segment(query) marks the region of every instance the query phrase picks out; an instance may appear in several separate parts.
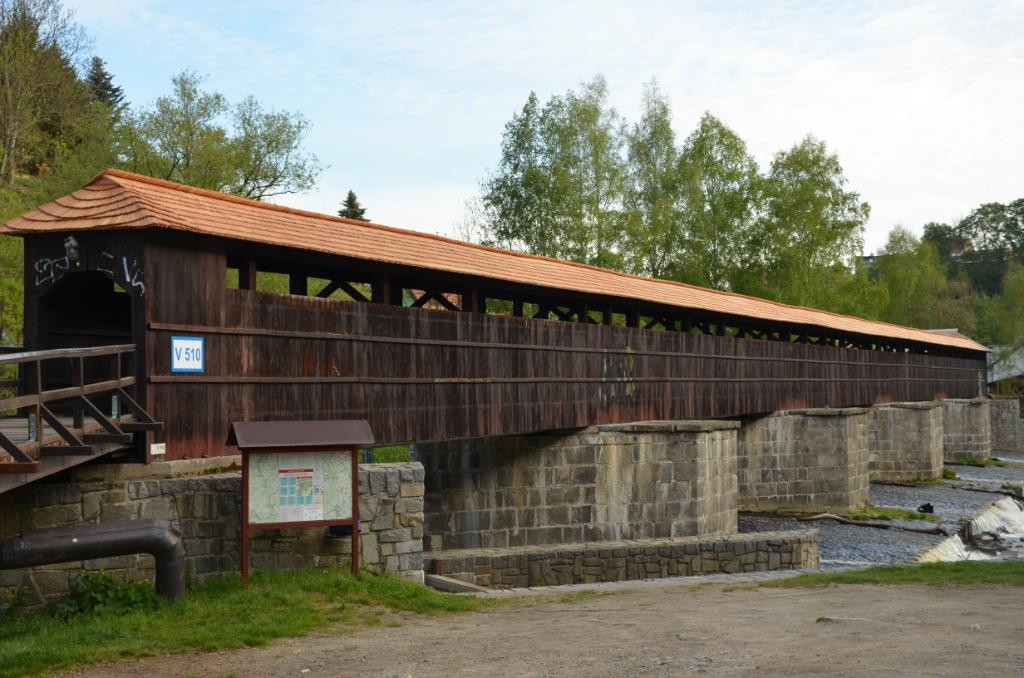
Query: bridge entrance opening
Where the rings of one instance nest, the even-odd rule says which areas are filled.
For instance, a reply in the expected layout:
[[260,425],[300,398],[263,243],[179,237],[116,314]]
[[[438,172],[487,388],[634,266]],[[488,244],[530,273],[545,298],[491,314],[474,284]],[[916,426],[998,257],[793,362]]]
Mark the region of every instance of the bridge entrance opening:
[[69,273],[49,291],[39,297],[39,348],[49,349],[54,348],[88,347],[131,343],[132,332],[131,321],[131,296],[121,289],[105,274],[95,271]]
[[[132,340],[132,297],[122,290],[105,274],[95,271],[82,271],[68,274],[38,300],[38,348],[43,349],[79,348],[131,344]],[[42,366],[43,388],[59,388],[73,385],[71,362],[49,361]],[[110,357],[85,360],[83,366],[84,376],[87,381],[111,374]]]

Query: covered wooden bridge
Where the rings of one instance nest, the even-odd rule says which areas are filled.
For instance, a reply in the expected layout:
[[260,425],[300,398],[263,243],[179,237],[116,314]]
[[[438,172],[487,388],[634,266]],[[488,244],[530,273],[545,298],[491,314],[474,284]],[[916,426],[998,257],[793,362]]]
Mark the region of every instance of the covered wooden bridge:
[[[805,407],[834,407],[979,395],[985,387],[985,348],[968,338],[918,330],[450,240],[437,236],[279,207],[109,169],[82,189],[9,222],[0,232],[25,237],[25,352],[118,345],[116,375],[111,360],[96,364],[59,354],[21,370],[19,399],[24,417],[31,393],[56,391],[103,406],[107,419],[115,401],[135,426],[101,425],[105,445],[131,431],[136,443],[119,445],[146,461],[230,454],[224,443],[232,420],[368,418],[379,443],[418,442],[523,433],[638,420],[723,418]],[[197,369],[172,370],[172,338],[202,339],[203,359]],[[9,451],[0,469],[30,480]],[[18,448],[30,458],[45,448],[39,435]],[[70,434],[84,435],[84,424],[68,411]]]

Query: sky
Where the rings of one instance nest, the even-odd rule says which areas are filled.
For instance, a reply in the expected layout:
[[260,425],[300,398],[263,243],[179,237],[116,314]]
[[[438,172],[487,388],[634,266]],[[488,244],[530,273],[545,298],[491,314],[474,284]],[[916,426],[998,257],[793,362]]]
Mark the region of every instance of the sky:
[[446,235],[456,234],[468,200],[479,194],[480,179],[497,164],[503,127],[533,90],[544,101],[602,73],[608,81],[611,104],[629,121],[637,120],[643,84],[654,78],[671,101],[677,137],[685,138],[708,110],[739,134],[762,167],[809,133],[826,142],[839,156],[850,185],[873,207],[865,238],[868,253],[882,247],[889,229],[900,223],[917,232],[929,221],[955,222],[981,203],[1024,198],[1024,1],[876,2],[569,2],[293,2],[154,0],[66,0],[93,39],[93,46],[133,104],[146,104],[169,91],[172,75],[189,68],[207,77],[206,84],[234,101],[251,94],[268,107],[301,112],[312,123],[306,146],[328,166],[314,191],[275,199],[290,206],[334,214],[349,188],[355,190],[372,221]]

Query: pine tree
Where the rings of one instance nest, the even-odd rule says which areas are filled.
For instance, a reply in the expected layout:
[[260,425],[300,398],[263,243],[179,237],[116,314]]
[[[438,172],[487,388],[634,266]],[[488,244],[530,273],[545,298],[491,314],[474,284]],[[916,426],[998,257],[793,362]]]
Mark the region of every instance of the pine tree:
[[114,85],[112,75],[107,71],[105,62],[97,55],[92,58],[86,81],[94,99],[105,103],[115,110],[119,109],[124,99],[123,88]]
[[361,206],[355,193],[350,189],[344,201],[342,209],[337,212],[339,216],[352,219],[364,221],[371,221],[365,217],[365,209]]

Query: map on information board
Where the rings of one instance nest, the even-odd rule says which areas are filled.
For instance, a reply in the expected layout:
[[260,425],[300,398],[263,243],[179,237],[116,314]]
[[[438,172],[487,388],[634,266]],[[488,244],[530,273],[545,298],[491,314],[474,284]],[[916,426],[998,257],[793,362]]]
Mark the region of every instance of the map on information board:
[[249,515],[249,524],[299,522],[348,519],[352,517],[352,453],[348,450],[310,453],[249,453],[249,474],[248,479]]

